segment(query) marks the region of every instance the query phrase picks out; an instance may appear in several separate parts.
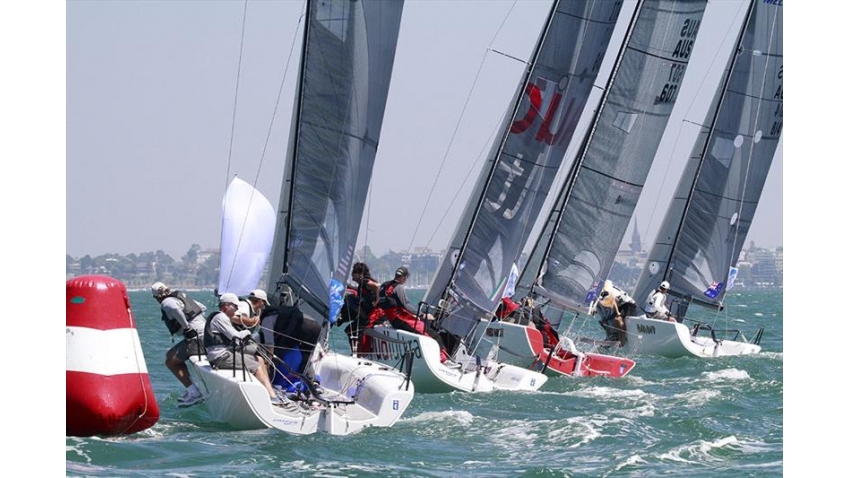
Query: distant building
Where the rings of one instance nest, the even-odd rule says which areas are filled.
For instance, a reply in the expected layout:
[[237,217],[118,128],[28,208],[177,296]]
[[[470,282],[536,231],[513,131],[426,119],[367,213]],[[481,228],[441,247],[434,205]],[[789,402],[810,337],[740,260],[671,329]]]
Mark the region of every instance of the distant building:
[[635,215],[634,227],[631,241],[630,246],[631,251],[636,254],[642,251],[642,247],[641,238],[638,230],[637,217]]

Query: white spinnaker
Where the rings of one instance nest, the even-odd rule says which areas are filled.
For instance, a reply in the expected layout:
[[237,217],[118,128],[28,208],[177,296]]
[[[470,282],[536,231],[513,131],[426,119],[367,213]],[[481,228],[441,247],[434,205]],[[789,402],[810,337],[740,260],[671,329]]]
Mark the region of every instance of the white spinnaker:
[[222,204],[221,259],[218,286],[218,293],[230,292],[239,295],[246,295],[256,288],[260,280],[271,250],[276,218],[274,209],[269,201],[256,188],[235,176],[227,189]]

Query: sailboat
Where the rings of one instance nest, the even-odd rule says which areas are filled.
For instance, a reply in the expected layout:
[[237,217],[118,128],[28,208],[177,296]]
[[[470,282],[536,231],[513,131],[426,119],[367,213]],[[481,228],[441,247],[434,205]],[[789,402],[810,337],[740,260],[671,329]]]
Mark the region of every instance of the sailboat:
[[[554,1],[514,98],[513,107],[505,116],[500,130],[440,266],[424,298],[423,308],[435,316],[452,358],[461,368],[449,368],[440,363],[438,343],[432,338],[386,327],[376,327],[373,331],[391,339],[411,342],[416,354],[412,377],[419,392],[513,390],[537,390],[546,382],[546,375],[518,366],[496,360],[485,351],[476,350],[475,332],[482,317],[491,317],[503,293],[512,264],[520,254],[561,164],[591,92],[620,11],[621,2],[590,1]],[[398,359],[399,348],[374,337],[372,348],[385,363]]]
[[515,296],[522,307],[515,313],[516,322],[500,321],[489,323],[481,339],[493,344],[502,361],[531,367],[555,375],[623,377],[636,365],[630,358],[583,351],[566,332],[546,343],[534,339],[535,326],[529,324],[528,317],[542,314],[556,329],[566,317],[588,312],[613,262],[641,192],[677,97],[676,93],[690,59],[690,52],[706,6],[705,0],[649,0],[638,2],[597,111],[539,237],[518,280]]
[[315,321],[323,333],[303,369],[281,371],[301,378],[301,386],[281,404],[273,405],[264,386],[245,370],[213,370],[205,359],[192,358],[195,375],[202,379],[201,391],[214,419],[241,429],[272,428],[297,435],[320,432],[344,436],[369,427],[391,427],[402,415],[413,399],[414,389],[408,375],[386,365],[333,352],[328,346],[328,326],[336,320],[341,300],[342,284],[349,270],[378,143],[401,20],[403,2],[330,0],[308,0],[298,88],[278,214],[273,239],[269,282],[274,289],[269,298],[273,306],[298,306],[303,312],[305,321]]
[[666,322],[639,317],[628,317],[626,322],[629,339],[628,352],[676,357],[685,356],[708,357],[755,354],[759,352],[763,326],[749,339],[738,329],[720,328],[701,320],[693,320],[685,316],[691,304],[719,312],[724,308],[722,300],[733,284],[737,271],[735,265],[746,238],[781,135],[783,106],[782,55],[782,2],[751,1],[739,35],[737,45],[729,60],[722,80],[719,85],[646,264],[635,289],[634,297],[642,302],[663,280],[670,283],[668,297],[672,297],[671,312],[680,322]]

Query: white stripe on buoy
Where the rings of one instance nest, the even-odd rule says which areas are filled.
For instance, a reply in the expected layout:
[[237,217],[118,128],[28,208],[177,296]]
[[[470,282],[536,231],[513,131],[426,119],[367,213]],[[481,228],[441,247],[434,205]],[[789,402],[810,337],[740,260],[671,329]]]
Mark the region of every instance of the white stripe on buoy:
[[129,328],[122,329],[102,330],[82,327],[66,326],[66,371],[86,372],[106,376],[134,373],[148,374],[137,330]]

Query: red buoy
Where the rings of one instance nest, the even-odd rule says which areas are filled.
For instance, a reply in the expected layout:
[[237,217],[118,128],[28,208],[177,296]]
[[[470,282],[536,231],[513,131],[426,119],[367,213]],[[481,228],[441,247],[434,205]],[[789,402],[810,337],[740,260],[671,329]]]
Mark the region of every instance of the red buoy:
[[132,313],[126,288],[121,282],[108,276],[90,275],[77,277],[66,282],[66,436],[115,435],[130,434],[149,428],[159,419],[159,409],[151,385]]

